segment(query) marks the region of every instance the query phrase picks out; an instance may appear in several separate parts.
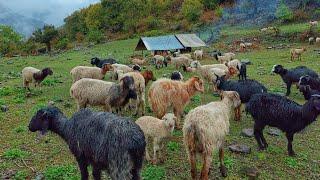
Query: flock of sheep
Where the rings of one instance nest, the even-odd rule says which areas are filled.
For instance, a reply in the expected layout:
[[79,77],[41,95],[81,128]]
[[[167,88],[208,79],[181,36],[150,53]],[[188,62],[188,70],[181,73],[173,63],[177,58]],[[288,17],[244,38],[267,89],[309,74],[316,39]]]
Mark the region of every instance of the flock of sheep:
[[[250,113],[254,120],[254,136],[261,150],[266,149],[268,145],[263,135],[263,128],[268,125],[279,128],[286,133],[288,141],[288,154],[291,156],[295,154],[292,147],[293,136],[315,120],[320,112],[320,80],[318,74],[309,68],[301,66],[289,70],[280,65],[275,65],[272,71],[280,75],[287,86],[287,95],[290,94],[291,85],[296,83],[307,101],[304,105],[300,105],[282,96],[269,93],[266,87],[256,80],[247,79],[247,64],[236,59],[236,53],[217,53],[215,57],[219,64],[201,65],[201,61],[205,52],[201,50],[196,50],[193,55],[176,53],[167,57],[156,55],[152,58],[152,62],[158,69],[172,64],[177,70],[182,69],[187,72],[199,74],[184,81],[182,75],[179,71],[172,72],[171,79],[165,78],[156,79],[151,70],[142,71],[140,66],[146,64],[147,60],[134,58],[130,61],[136,65],[131,66],[119,64],[113,59],[100,60],[92,57],[91,64],[98,67],[76,66],[70,72],[73,82],[70,91],[70,95],[76,102],[79,110],[69,119],[56,107],[49,106],[38,111],[30,121],[29,128],[32,132],[39,131],[43,134],[50,130],[58,134],[67,142],[79,165],[82,179],[88,179],[88,165],[93,166],[93,179],[101,179],[101,170],[106,170],[112,179],[140,179],[140,173],[144,157],[152,163],[157,164],[161,153],[161,142],[173,132],[174,128],[183,130],[184,143],[190,162],[192,179],[197,179],[196,156],[200,155],[203,162],[200,179],[208,179],[213,150],[219,150],[220,168],[222,176],[227,176],[227,170],[224,164],[224,140],[229,131],[230,120],[233,116],[238,122],[241,118],[241,104],[246,104],[246,111]],[[221,100],[197,107],[184,116],[184,109],[196,92],[205,93],[204,83],[209,83],[213,90],[220,93]],[[24,87],[29,88],[29,83],[33,82],[37,85],[47,76],[52,74],[52,70],[48,68],[41,70],[26,66],[22,71]],[[134,109],[134,115],[140,117],[134,122],[129,118],[121,116],[123,112]],[[155,116],[145,116],[145,96],[148,96],[149,105]],[[89,106],[103,106],[106,112],[95,112],[85,108]],[[149,155],[147,147],[151,138],[153,142],[153,158]],[[112,72],[111,78],[118,82],[103,81],[106,72]],[[290,52],[292,57],[301,56],[303,51],[294,49]],[[240,75],[238,81],[228,79],[236,75]],[[147,92],[146,87],[150,80],[154,81]],[[184,124],[180,123],[184,117]]]

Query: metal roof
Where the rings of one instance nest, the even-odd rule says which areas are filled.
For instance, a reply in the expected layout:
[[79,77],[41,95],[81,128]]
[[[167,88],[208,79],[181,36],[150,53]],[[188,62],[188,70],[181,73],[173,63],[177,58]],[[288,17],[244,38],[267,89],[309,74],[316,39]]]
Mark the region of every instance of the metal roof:
[[201,47],[206,46],[205,42],[204,42],[195,34],[177,34],[175,35],[176,37],[184,47]]
[[144,37],[140,38],[135,50],[168,50],[179,49],[183,49],[184,47],[174,35],[167,35],[167,36],[149,37]]

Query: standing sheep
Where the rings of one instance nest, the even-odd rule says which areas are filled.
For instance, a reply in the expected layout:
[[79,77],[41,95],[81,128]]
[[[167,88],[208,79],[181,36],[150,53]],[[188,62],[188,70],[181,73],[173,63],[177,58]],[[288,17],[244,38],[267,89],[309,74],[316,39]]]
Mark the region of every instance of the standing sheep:
[[197,61],[198,59],[198,58],[202,60],[203,58],[203,50],[202,49],[200,50],[195,50],[194,53],[194,57]]
[[167,62],[164,56],[159,55],[155,55],[153,58],[154,61],[157,69],[160,69],[160,66],[162,69],[163,66],[167,67]]
[[308,75],[307,75],[300,77],[300,79],[298,84],[299,86],[303,85],[307,85],[311,87],[309,88],[320,91],[320,80],[317,76],[317,78],[312,77]]
[[111,68],[108,68],[113,70],[113,79],[118,80],[118,76],[116,72],[118,71],[116,70],[121,70],[124,72],[122,73],[126,73],[134,71],[134,69],[126,65],[120,64],[114,64],[110,65],[107,65]]
[[320,90],[317,90],[311,89],[309,85],[299,85],[299,90],[303,95],[305,99],[305,100],[309,100],[312,96],[313,95],[320,95]]
[[185,82],[178,81],[174,81],[169,79],[160,79],[152,83],[148,93],[148,99],[152,110],[160,120],[166,113],[168,109],[172,107],[174,113],[177,118],[176,124],[176,128],[181,129],[180,124],[181,116],[183,112],[184,108],[189,102],[191,97],[194,96],[197,91],[204,92],[204,88],[203,81],[198,77],[193,77]]
[[148,142],[148,138],[152,138],[153,140],[153,159],[151,159],[149,154],[148,152],[147,145],[145,150],[146,154],[146,159],[151,162],[155,164],[157,163],[157,151],[161,150],[162,148],[161,144],[164,138],[165,138],[169,137],[172,133],[174,129],[174,125],[176,120],[176,118],[172,113],[168,113],[163,116],[161,120],[157,118],[150,116],[145,116],[141,117],[134,122],[138,125],[139,125],[142,130],[143,131],[146,138],[146,142]]
[[203,162],[200,178],[202,180],[208,180],[209,170],[211,165],[212,159],[212,153],[215,149],[219,149],[220,171],[223,177],[227,177],[227,170],[224,164],[224,153],[223,146],[225,137],[229,132],[229,128],[230,124],[229,121],[232,115],[233,108],[238,107],[241,103],[239,95],[233,91],[226,91],[222,93],[222,100],[219,102],[212,102],[208,104],[198,107],[192,110],[186,115],[185,122],[183,128],[183,132],[184,142],[191,166],[191,176],[193,180],[197,179],[196,155],[198,154],[201,155]]
[[317,36],[316,41],[317,44],[320,43],[320,37],[318,37]]
[[141,66],[145,64],[146,62],[146,60],[144,59],[133,58],[132,60],[131,58],[131,62],[134,64],[137,64]]
[[29,83],[33,83],[35,86],[35,87],[41,83],[48,75],[52,75],[53,73],[53,71],[49,68],[45,68],[41,70],[31,67],[26,67],[22,70],[23,86],[23,87],[28,89],[30,92]]
[[170,60],[172,64],[174,64],[176,69],[179,69],[181,67],[186,67],[190,66],[190,64],[192,61],[193,60],[183,56],[175,57],[170,57],[169,55],[168,60]]
[[84,109],[74,114],[69,120],[57,107],[47,107],[39,110],[30,120],[29,129],[32,133],[38,131],[44,134],[49,130],[59,135],[68,145],[70,150],[75,157],[81,172],[81,180],[89,180],[88,166],[91,165],[93,167],[92,174],[94,179],[97,180],[101,179],[101,171],[106,169],[112,180],[123,180],[127,179],[140,180],[140,171],[142,167],[146,144],[144,135],[139,126],[134,123],[131,119],[117,116],[111,113],[101,112],[94,112],[88,109]]
[[300,58],[300,62],[302,60],[301,57],[302,53],[306,51],[306,48],[301,48],[299,49],[291,49],[290,54],[291,52],[291,61],[292,61],[297,58],[299,60]]
[[106,72],[109,70],[108,65],[108,64],[104,64],[102,68],[95,67],[79,66],[74,67],[70,72],[71,75],[73,80],[73,83],[83,78],[99,79],[100,80],[104,79]]
[[145,86],[147,86],[147,85],[150,80],[155,81],[156,81],[156,78],[151,70],[147,70],[145,71],[140,74],[144,77],[145,81]]
[[100,60],[99,58],[95,57],[91,59],[91,63],[92,65],[96,65],[97,67],[102,68],[104,64],[116,64],[117,62],[116,60],[111,58]]

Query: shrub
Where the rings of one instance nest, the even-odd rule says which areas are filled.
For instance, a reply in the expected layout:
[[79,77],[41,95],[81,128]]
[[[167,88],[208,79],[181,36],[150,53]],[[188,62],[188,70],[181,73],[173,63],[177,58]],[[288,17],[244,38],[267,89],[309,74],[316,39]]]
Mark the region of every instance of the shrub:
[[215,10],[215,16],[220,17],[224,16],[223,15],[223,8],[220,6],[218,6]]
[[67,38],[61,38],[63,39],[59,39],[56,45],[56,48],[62,50],[66,49],[68,45],[69,41]]
[[291,9],[285,4],[283,0],[282,0],[276,11],[275,16],[281,21],[285,22],[289,22],[293,20],[293,13]]
[[202,3],[206,10],[207,9],[212,10],[216,8],[219,2],[218,1],[220,0],[202,0]]
[[202,13],[203,6],[201,2],[198,0],[185,0],[182,6],[182,14],[189,20],[187,21],[193,22],[198,20]]
[[12,148],[14,149],[10,149],[4,152],[3,156],[5,157],[3,158],[10,159],[21,159],[26,157],[29,156],[29,153],[25,151],[21,150],[17,148]]
[[90,30],[87,35],[87,41],[92,42],[99,43],[104,39],[104,35],[102,31],[98,30]]
[[144,169],[142,173],[142,176],[144,180],[160,180],[165,179],[165,169],[164,167],[154,166],[148,166],[145,168]]
[[75,179],[80,179],[80,177],[77,173],[77,169],[75,166],[71,165],[65,165],[61,166],[51,166],[46,169],[44,173],[45,179],[50,180],[54,180],[58,179],[63,180],[72,179],[77,180]]
[[172,152],[180,151],[179,150],[180,148],[178,143],[176,142],[174,142],[170,141],[167,145],[167,149]]

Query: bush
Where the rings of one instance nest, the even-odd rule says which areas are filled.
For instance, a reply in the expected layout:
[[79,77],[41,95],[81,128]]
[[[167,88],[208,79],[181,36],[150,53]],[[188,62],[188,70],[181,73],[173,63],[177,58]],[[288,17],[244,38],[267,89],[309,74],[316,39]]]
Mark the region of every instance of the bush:
[[182,6],[182,14],[189,20],[187,21],[193,22],[198,20],[202,13],[203,5],[199,0],[185,0]]
[[69,41],[67,38],[61,38],[63,39],[59,39],[56,45],[56,48],[62,50],[66,49],[68,45]]
[[215,10],[215,16],[220,17],[224,16],[223,15],[223,8],[220,6],[218,6]]
[[31,154],[27,152],[16,148],[12,148],[14,149],[10,149],[4,152],[3,157],[7,159],[21,159],[26,157],[30,155]]
[[291,9],[287,6],[286,5],[283,0],[282,0],[277,10],[276,11],[275,15],[280,21],[285,22],[289,22],[293,20],[293,13]]
[[75,166],[71,165],[65,165],[63,166],[54,166],[48,167],[44,173],[45,179],[50,180],[60,179],[63,180],[76,179],[80,179],[79,175],[77,173],[77,169]]
[[202,4],[204,5],[205,9],[214,10],[217,6],[219,4],[218,1],[220,0],[202,0]]
[[87,35],[87,39],[89,42],[102,43],[100,42],[104,39],[104,35],[102,31],[98,30],[90,30]]

